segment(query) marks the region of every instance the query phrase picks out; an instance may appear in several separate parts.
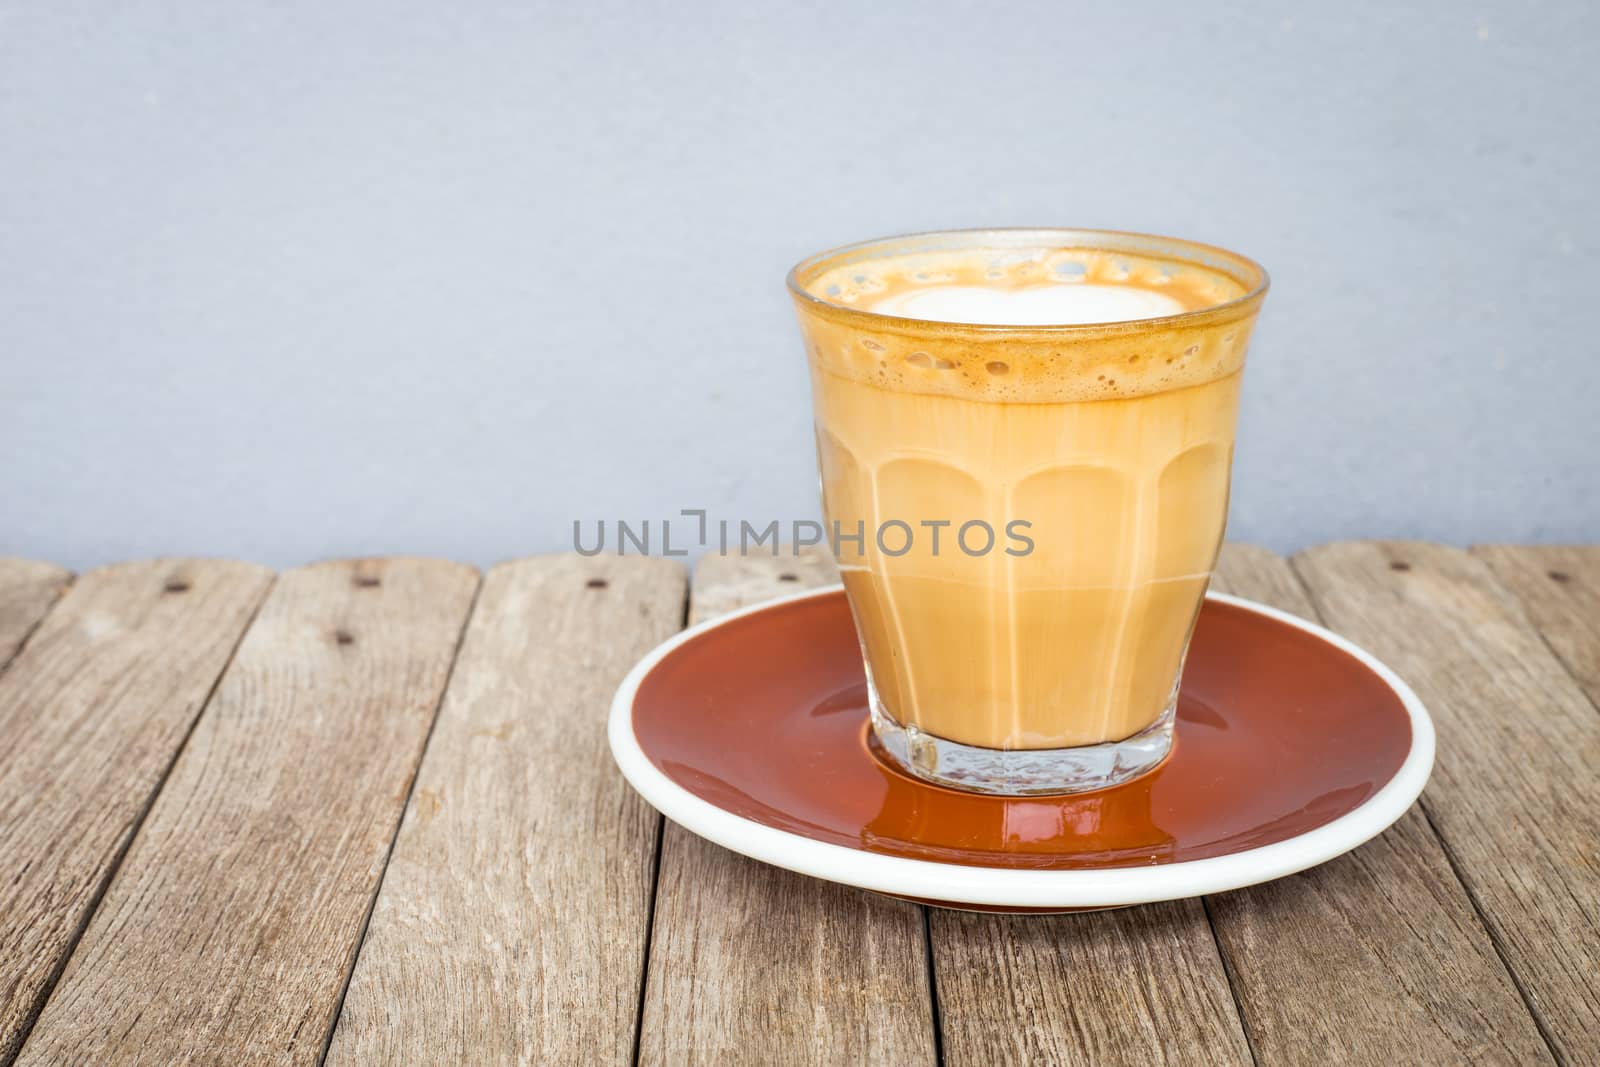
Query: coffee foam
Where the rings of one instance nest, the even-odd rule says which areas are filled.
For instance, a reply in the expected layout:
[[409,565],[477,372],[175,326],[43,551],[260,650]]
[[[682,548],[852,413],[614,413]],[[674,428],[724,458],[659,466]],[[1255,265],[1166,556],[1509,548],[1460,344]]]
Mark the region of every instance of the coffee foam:
[[[1223,315],[1190,318],[1165,317],[1223,306],[1246,295],[1241,279],[1211,266],[1130,252],[1043,246],[875,251],[823,262],[798,280],[804,291],[824,304],[797,303],[815,371],[839,375],[887,389],[995,402],[1034,403],[1122,399],[1204,384],[1240,371],[1256,309],[1252,303]],[[839,316],[828,308],[869,312],[868,316]],[[1077,326],[1071,333],[1051,333],[1051,326]]]

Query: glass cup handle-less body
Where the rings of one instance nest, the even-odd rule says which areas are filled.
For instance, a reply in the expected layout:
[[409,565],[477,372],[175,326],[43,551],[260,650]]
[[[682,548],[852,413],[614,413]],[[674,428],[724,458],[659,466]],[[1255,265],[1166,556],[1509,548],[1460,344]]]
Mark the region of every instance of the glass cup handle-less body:
[[[863,650],[875,738],[886,755],[912,775],[959,788],[1005,794],[1074,792],[1123,782],[1158,766],[1171,748],[1182,663],[1224,532],[1243,356],[1267,283],[1256,264],[1217,249],[1169,239],[1090,231],[955,231],[875,242],[823,254],[797,266],[790,279],[810,362],[823,506]],[[995,307],[1038,301],[1053,286],[1144,288],[1171,304],[1174,313],[1126,322],[1055,326],[941,322],[879,313],[872,308],[919,287],[997,291]]]

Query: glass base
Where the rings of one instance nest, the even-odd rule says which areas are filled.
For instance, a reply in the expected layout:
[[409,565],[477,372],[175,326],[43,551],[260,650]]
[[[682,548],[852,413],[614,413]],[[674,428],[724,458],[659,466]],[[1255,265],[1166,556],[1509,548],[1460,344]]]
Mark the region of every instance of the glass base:
[[901,725],[884,708],[875,691],[871,693],[871,721],[874,732],[885,754],[905,772],[938,785],[987,794],[1018,796],[1077,793],[1117,786],[1155,769],[1171,751],[1175,719],[1176,691],[1161,715],[1149,727],[1123,740],[1073,748],[1034,750],[1001,750],[965,745],[928,734],[914,726]]

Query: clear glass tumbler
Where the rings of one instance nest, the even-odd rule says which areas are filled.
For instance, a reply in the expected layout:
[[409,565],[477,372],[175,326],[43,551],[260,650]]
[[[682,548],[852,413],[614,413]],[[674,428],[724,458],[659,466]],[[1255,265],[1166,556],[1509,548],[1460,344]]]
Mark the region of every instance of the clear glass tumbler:
[[[1160,237],[1084,230],[987,230],[924,234],[852,245],[802,261],[788,276],[810,362],[824,512],[862,645],[876,739],[889,757],[914,776],[958,788],[1009,795],[1075,792],[1115,785],[1155,768],[1171,750],[1178,685],[1188,644],[1221,543],[1226,518],[1239,389],[1247,344],[1268,284],[1264,270],[1248,259],[1213,247]],[[1036,326],[1038,294],[1058,285],[1120,287],[1159,294],[1171,312],[1129,321]],[[1006,309],[997,321],[931,321],[882,308],[918,306],[903,297],[938,285],[991,290],[980,307]]]

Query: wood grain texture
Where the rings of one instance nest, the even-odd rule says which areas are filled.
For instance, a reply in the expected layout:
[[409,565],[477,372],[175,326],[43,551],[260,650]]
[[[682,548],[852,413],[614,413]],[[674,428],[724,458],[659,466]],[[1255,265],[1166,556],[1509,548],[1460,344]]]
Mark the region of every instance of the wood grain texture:
[[[1414,807],[1390,830],[1352,853],[1299,875],[1209,898],[1208,905],[1258,1063],[1291,1065],[1318,1062],[1379,1065],[1549,1062],[1550,1056],[1536,1026],[1425,817]],[[1314,607],[1287,561],[1270,551],[1245,544],[1225,547],[1213,586],[1318,621]]]
[[[169,560],[119,565],[86,573],[56,605],[0,678],[0,949],[0,1063],[14,1055],[157,788],[272,579],[265,568],[231,562]],[[32,590],[10,601],[42,607],[60,575],[37,571],[23,582]]]
[[1054,916],[1005,916],[930,909],[930,926],[942,1021],[944,1062],[951,1065],[1035,1064],[1132,1065],[1165,1064],[1251,1064],[1251,1055],[1201,901],[1194,899],[1106,911]]
[[[766,1065],[858,1063],[915,1064],[935,1061],[935,1043],[921,907],[801,876],[728,852],[668,823],[664,832],[639,1053],[642,1064],[759,1063]],[[776,595],[838,581],[830,558],[811,552],[801,557],[703,557],[693,583],[692,617],[695,621]]]
[[1440,739],[1436,769],[1422,804],[1553,1046],[1570,1063],[1600,1061],[1600,857],[1595,829],[1600,823],[1600,718],[1575,681],[1534,630],[1515,597],[1496,581],[1487,564],[1460,550],[1426,543],[1374,542],[1327,545],[1298,555],[1293,561],[1327,623],[1382,658],[1415,688],[1437,722]]
[[683,566],[661,559],[558,556],[501,564],[485,580],[363,943],[327,1060],[333,1064],[591,1064],[632,1062],[659,821],[612,765],[606,738],[606,716],[613,691],[636,660],[683,624],[687,580]]
[[475,571],[454,563],[394,559],[321,564],[283,573],[260,610],[85,932],[19,1059],[24,1063],[314,1063],[320,1056],[477,583]]
[[0,558],[0,670],[9,663],[26,638],[65,589],[70,581],[69,572],[52,564],[15,558]]
[[1472,552],[1487,562],[1499,580],[1516,594],[1534,626],[1585,690],[1592,703],[1600,708],[1600,546],[1533,546],[1495,545],[1475,547]]
[[814,548],[805,548],[797,556],[788,551],[776,558],[763,555],[741,556],[708,555],[699,560],[695,575],[689,623],[693,625],[738,609],[802,591],[839,583],[840,579],[832,555]]

